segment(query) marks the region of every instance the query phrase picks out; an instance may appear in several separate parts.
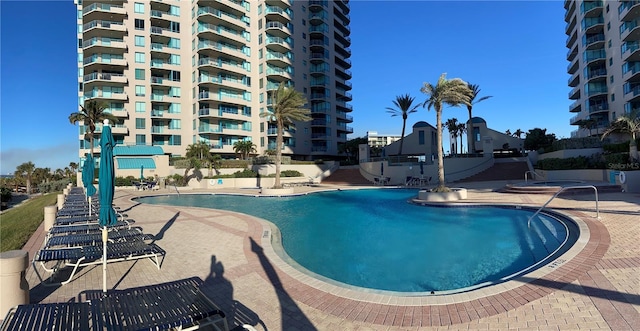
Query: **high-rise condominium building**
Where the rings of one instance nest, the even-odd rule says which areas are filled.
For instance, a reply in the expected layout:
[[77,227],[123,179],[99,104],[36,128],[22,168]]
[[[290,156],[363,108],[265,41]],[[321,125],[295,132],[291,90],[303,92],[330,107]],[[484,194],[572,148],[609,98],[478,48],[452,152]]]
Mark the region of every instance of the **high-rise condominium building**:
[[[188,145],[198,142],[208,143],[211,152],[226,157],[235,157],[234,142],[251,140],[260,154],[275,147],[276,125],[260,114],[268,111],[272,101],[269,94],[282,83],[294,88],[306,96],[314,120],[293,125],[285,129],[283,154],[299,159],[329,158],[338,155],[338,147],[353,130],[349,125],[353,120],[351,114],[350,30],[349,1],[237,0],[193,1],[143,0],[75,0],[77,7],[79,106],[91,99],[106,103],[109,112],[119,118],[111,130],[118,144],[161,146],[165,153],[184,157]],[[80,125],[80,157],[89,151],[89,142],[84,138],[85,127]]]
[[572,133],[572,137],[582,137],[599,134],[618,116],[640,107],[640,1],[580,1],[564,0],[567,39],[566,45],[569,50],[567,54],[570,92],[569,99],[575,100],[569,107],[569,111],[577,114],[570,119],[570,124],[579,127]]

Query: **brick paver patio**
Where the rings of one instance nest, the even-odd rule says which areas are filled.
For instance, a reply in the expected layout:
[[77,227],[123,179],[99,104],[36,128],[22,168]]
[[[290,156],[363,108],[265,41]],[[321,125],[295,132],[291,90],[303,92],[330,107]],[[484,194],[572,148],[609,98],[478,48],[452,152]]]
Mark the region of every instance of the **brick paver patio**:
[[[519,279],[463,294],[423,297],[392,296],[353,290],[315,279],[297,270],[277,255],[272,247],[270,223],[248,215],[218,210],[140,204],[131,198],[149,193],[130,190],[117,190],[114,203],[125,211],[147,233],[155,235],[155,242],[168,252],[160,270],[146,260],[108,264],[108,289],[121,289],[164,282],[196,276],[205,280],[204,291],[226,312],[230,320],[255,325],[258,330],[569,330],[640,330],[640,194],[608,193],[600,194],[600,220],[596,219],[593,194],[560,196],[549,207],[578,219],[584,234],[574,248],[553,263]],[[83,268],[70,284],[56,287],[42,286],[30,267],[27,274],[32,302],[56,302],[76,300],[82,291],[102,289],[102,266]],[[463,183],[470,190],[467,202],[490,203],[509,203],[540,206],[548,199],[548,195],[509,194],[493,192],[505,182]],[[24,248],[32,257],[42,244],[44,237],[43,230],[39,229]],[[317,188],[296,188],[301,191],[332,188],[322,185]],[[151,194],[167,194],[172,192],[160,191]],[[244,189],[243,193],[259,193]]]

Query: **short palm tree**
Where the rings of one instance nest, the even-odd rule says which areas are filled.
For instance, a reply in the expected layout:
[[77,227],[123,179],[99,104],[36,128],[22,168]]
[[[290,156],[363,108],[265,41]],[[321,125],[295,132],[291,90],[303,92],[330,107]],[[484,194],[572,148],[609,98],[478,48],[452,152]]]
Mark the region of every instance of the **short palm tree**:
[[460,154],[463,154],[463,135],[467,132],[467,128],[465,123],[459,123],[457,128],[460,139]]
[[[447,120],[444,124],[453,139],[456,140],[459,134],[459,123],[457,119],[456,118],[452,118]],[[456,154],[456,150],[452,147],[451,154],[454,155]]]
[[402,155],[403,141],[404,135],[405,133],[406,121],[408,117],[408,114],[416,112],[419,104],[413,105],[414,98],[407,94],[401,96],[397,96],[393,103],[395,106],[395,108],[387,107],[387,112],[393,114],[390,116],[402,116],[403,122],[399,150],[398,155]]
[[241,155],[241,158],[245,160],[248,159],[251,153],[256,153],[257,151],[256,146],[252,141],[248,140],[243,140],[245,141],[238,141],[234,143],[233,148],[236,153]]
[[635,162],[638,158],[638,154],[636,140],[637,134],[640,134],[640,110],[635,110],[618,117],[606,130],[602,134],[601,140],[602,139],[614,132],[626,134],[630,134],[629,153],[629,157],[631,162]]
[[[478,103],[487,99],[491,98],[493,96],[486,96],[478,98],[478,94],[479,94],[481,90],[477,84],[467,83],[468,87],[471,91],[471,97],[469,102],[466,106],[468,111],[469,117],[469,125],[468,130],[472,130],[471,120],[472,118],[472,109],[474,104]],[[475,148],[472,140],[472,136],[467,135],[468,144],[469,148],[469,152],[475,152]]]
[[521,138],[522,134],[524,134],[524,133],[521,129],[517,129],[514,133],[513,131],[513,136],[519,138]]
[[213,176],[212,175],[211,167],[213,166],[213,158],[210,152],[210,146],[206,143],[200,140],[200,142],[193,144],[187,146],[186,155],[187,158],[194,158],[198,160],[200,164],[206,164],[209,168],[209,177]]
[[24,178],[26,182],[26,184],[27,194],[31,194],[31,187],[32,177],[36,168],[34,164],[33,163],[29,161],[18,166],[14,174],[16,178]]
[[283,130],[286,125],[291,125],[294,121],[307,122],[311,120],[310,110],[303,107],[307,104],[307,100],[302,93],[296,91],[293,87],[288,87],[282,82],[276,91],[270,91],[270,97],[273,103],[269,110],[260,114],[261,117],[266,117],[270,121],[275,122],[277,127],[276,146],[276,157],[275,166],[276,168],[274,188],[281,188],[280,179],[280,169],[282,156],[283,140]]
[[109,108],[106,103],[95,100],[86,101],[84,106],[79,106],[81,107],[80,111],[70,114],[68,118],[71,124],[74,124],[81,121],[86,128],[85,139],[88,138],[90,143],[90,149],[91,155],[93,155],[94,145],[94,136],[96,128],[96,123],[102,123],[103,119],[108,119],[110,122],[115,124],[117,121],[117,117],[108,112],[104,112]]
[[579,128],[589,130],[589,136],[593,135],[592,134],[592,129],[596,128],[597,124],[597,120],[596,120],[592,118],[588,118],[590,119],[585,119],[578,122]]
[[445,185],[443,156],[442,149],[442,108],[443,104],[454,106],[467,105],[471,104],[471,99],[473,95],[473,91],[469,88],[467,83],[462,80],[457,78],[451,79],[446,79],[446,74],[443,73],[439,78],[435,86],[430,83],[425,83],[420,91],[427,94],[428,98],[423,105],[429,109],[433,107],[436,112],[437,134],[438,179],[440,184],[433,191],[440,192],[446,192],[451,191]]

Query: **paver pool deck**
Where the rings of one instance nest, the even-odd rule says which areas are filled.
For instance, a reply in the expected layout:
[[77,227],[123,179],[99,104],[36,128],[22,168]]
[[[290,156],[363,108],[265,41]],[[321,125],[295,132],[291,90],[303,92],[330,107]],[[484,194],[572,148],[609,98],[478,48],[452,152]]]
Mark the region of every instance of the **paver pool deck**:
[[[269,223],[249,215],[220,210],[140,204],[132,198],[144,195],[176,193],[165,190],[151,192],[123,189],[117,190],[114,203],[126,212],[144,232],[155,236],[155,242],[167,252],[160,271],[147,260],[112,263],[107,266],[107,289],[122,289],[171,281],[196,276],[204,280],[204,292],[227,313],[230,322],[253,324],[258,330],[574,330],[640,330],[640,193],[599,193],[600,220],[596,218],[594,194],[562,195],[552,201],[549,207],[579,220],[584,233],[574,248],[551,264],[515,280],[462,294],[427,296],[394,296],[349,289],[311,277],[288,264],[273,250]],[[102,266],[83,268],[68,285],[51,287],[43,286],[30,266],[26,275],[31,288],[31,302],[59,302],[77,300],[81,291],[102,289]],[[464,203],[509,204],[540,206],[550,199],[548,195],[499,193],[494,190],[503,187],[506,182],[477,182],[458,185],[468,189],[468,198]],[[44,241],[42,225],[24,247],[32,258]],[[244,189],[240,190],[190,190],[181,193],[233,193],[258,194],[258,190]],[[339,188],[338,186],[320,185],[316,187],[295,188],[299,192]]]

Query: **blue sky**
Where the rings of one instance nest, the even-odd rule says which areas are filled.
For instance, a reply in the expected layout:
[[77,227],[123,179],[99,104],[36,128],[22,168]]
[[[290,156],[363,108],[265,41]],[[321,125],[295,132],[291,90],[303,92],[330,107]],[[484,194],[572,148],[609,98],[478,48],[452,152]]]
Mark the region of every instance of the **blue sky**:
[[[427,97],[419,91],[424,82],[435,83],[442,72],[449,78],[459,78],[481,86],[481,96],[490,95],[494,97],[475,105],[473,115],[483,117],[490,127],[498,131],[543,128],[561,138],[567,138],[575,128],[569,125],[568,79],[563,1],[368,1],[351,1],[352,68],[354,133],[349,139],[366,135],[366,131],[376,131],[381,134],[400,134],[403,120],[389,115],[385,110],[398,95],[409,93],[420,103]],[[2,0],[0,8],[0,174],[13,173],[19,164],[30,161],[38,167],[63,168],[78,160],[77,154],[78,142],[77,127],[68,123],[68,115],[77,110],[77,84],[75,7],[72,1],[12,1]],[[408,131],[416,121],[426,121],[435,125],[435,112],[421,108],[418,112],[410,115],[407,122]],[[443,118],[467,119],[468,115],[465,108],[444,108]]]

